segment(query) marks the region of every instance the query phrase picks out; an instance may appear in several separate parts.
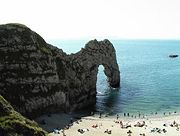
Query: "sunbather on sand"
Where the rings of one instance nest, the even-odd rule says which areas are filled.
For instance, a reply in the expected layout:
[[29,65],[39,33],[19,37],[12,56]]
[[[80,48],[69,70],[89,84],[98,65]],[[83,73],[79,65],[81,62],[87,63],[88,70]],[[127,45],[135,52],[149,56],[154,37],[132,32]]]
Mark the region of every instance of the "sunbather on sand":
[[97,124],[92,126],[93,128],[97,128],[99,126]]
[[131,127],[131,124],[126,123],[125,126],[122,122],[121,120],[120,122],[120,127],[123,128],[127,128]]
[[141,127],[145,126],[145,121],[141,122],[143,123],[137,122],[138,123],[133,126],[135,127]]

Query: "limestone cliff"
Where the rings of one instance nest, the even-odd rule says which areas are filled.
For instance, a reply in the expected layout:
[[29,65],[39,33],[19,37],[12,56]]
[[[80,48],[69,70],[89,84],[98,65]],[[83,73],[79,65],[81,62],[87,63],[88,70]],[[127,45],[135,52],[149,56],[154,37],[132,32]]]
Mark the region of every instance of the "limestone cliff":
[[119,68],[117,63],[115,50],[112,44],[107,40],[101,41],[93,40],[87,43],[80,51],[75,54],[68,55],[58,48],[46,43],[42,37],[25,26],[20,24],[8,24],[4,25],[0,25],[0,94],[11,103],[14,108],[21,113],[27,116],[35,116],[44,112],[57,110],[69,111],[96,104],[96,84],[98,69],[98,65],[103,65],[105,69],[105,73],[108,78],[110,86],[115,88],[120,86],[120,77]]

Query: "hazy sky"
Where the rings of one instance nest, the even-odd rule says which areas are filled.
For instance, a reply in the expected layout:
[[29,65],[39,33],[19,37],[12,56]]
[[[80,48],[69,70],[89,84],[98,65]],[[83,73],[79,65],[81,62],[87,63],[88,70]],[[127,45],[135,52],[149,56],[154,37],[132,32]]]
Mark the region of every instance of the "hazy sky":
[[180,39],[180,0],[0,0],[0,24],[4,23],[15,22],[22,23],[26,25],[41,35],[46,39],[68,39],[91,38],[117,38],[154,39]]

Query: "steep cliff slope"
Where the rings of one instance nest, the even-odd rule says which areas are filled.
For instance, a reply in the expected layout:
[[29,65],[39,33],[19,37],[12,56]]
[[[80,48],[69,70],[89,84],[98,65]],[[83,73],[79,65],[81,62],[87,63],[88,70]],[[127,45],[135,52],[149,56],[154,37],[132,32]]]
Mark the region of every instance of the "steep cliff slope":
[[69,111],[96,104],[96,84],[98,69],[98,65],[103,65],[105,69],[105,73],[108,78],[110,86],[115,87],[115,88],[120,86],[120,76],[118,64],[117,65],[115,50],[112,44],[107,40],[101,41],[93,40],[87,43],[83,49],[75,54],[68,55],[61,50],[45,42],[43,38],[36,33],[25,26],[20,24],[8,24],[4,25],[0,25],[0,93],[5,99],[9,101],[16,110],[24,115],[31,117],[41,114],[47,111]]
[[0,136],[44,136],[48,134],[38,126],[37,123],[36,123],[25,118],[20,114],[15,111],[14,110],[10,104],[0,95]]

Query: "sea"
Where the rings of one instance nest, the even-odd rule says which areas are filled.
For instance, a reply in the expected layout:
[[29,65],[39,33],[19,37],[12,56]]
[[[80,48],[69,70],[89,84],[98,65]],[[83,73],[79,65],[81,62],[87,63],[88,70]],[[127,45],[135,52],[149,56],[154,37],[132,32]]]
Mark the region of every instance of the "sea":
[[[170,54],[180,54],[180,40],[110,40],[115,48],[116,52],[117,61],[120,69],[121,83],[121,87],[118,89],[114,89],[110,88],[108,84],[107,79],[103,71],[104,70],[103,66],[99,66],[97,85],[97,100],[95,108],[97,112],[107,113],[111,115],[127,113],[133,114],[142,113],[149,115],[156,113],[170,113],[175,112],[180,113],[180,57],[174,58],[169,57]],[[84,47],[88,40],[48,40],[47,42],[56,46],[64,51],[69,54],[78,52],[82,48]]]

